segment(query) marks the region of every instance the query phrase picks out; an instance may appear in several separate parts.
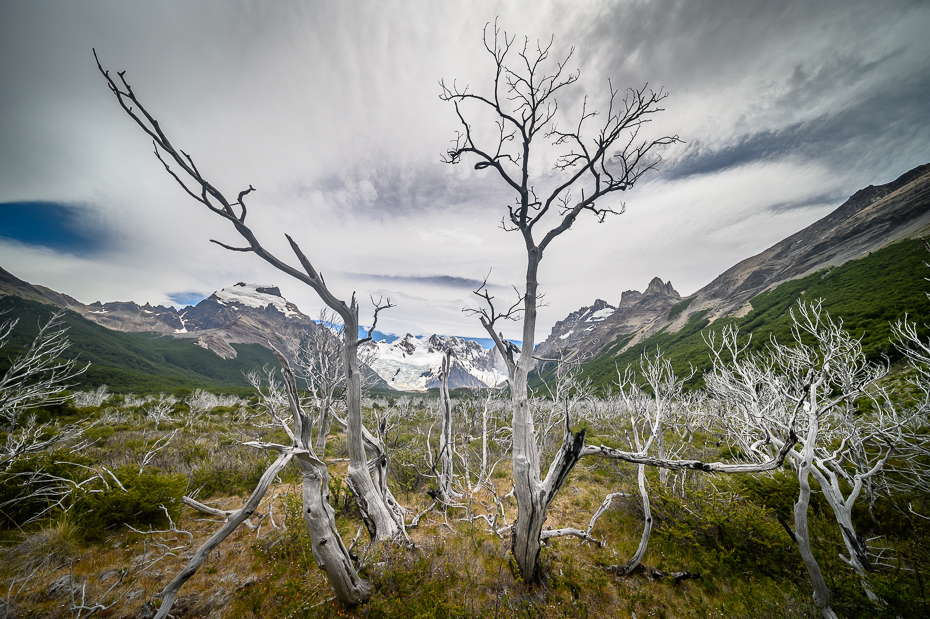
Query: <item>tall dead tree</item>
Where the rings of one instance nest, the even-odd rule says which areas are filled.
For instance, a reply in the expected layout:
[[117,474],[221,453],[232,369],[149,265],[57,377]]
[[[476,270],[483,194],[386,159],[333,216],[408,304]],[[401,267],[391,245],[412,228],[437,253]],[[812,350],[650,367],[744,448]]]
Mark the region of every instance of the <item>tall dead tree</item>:
[[440,469],[438,474],[439,490],[443,500],[448,503],[454,498],[460,498],[461,494],[453,490],[452,485],[453,478],[452,437],[452,403],[448,384],[452,366],[451,351],[446,351],[443,356],[439,371],[441,428],[439,450],[439,461]]
[[[285,235],[301,268],[291,266],[263,246],[246,222],[247,210],[244,199],[256,189],[251,186],[239,192],[235,200],[231,200],[203,176],[191,156],[173,145],[157,120],[140,101],[125,77],[125,70],[114,77],[102,67],[94,51],[98,69],[123,110],[153,141],[155,155],[168,173],[189,196],[232,225],[245,242],[243,246],[232,246],[215,240],[211,241],[231,251],[252,253],[282,272],[310,286],[329,307],[338,314],[344,326],[342,351],[346,393],[347,413],[345,421],[349,459],[347,482],[356,497],[358,506],[372,539],[382,541],[407,541],[403,518],[397,505],[386,491],[386,485],[374,483],[369,466],[375,469],[376,477],[384,480],[387,461],[383,454],[376,453],[371,464],[366,451],[366,435],[371,436],[363,427],[361,411],[361,378],[358,359],[359,342],[369,340],[376,324],[379,311],[391,306],[389,302],[376,304],[373,323],[367,338],[359,339],[359,308],[354,293],[348,303],[336,297],[327,286],[323,278],[290,235]],[[304,449],[296,441],[293,449]],[[358,603],[358,599],[345,599],[350,603]]]
[[[462,126],[443,160],[454,165],[466,158],[475,160],[475,169],[492,169],[515,197],[503,219],[506,229],[520,233],[527,252],[525,284],[519,301],[509,312],[498,313],[486,288],[478,291],[489,305],[479,311],[480,319],[506,362],[513,406],[513,470],[518,516],[514,527],[512,553],[522,577],[529,582],[539,579],[540,536],[548,508],[580,455],[585,432],[573,433],[566,428],[563,444],[544,479],[541,474],[539,451],[528,401],[527,378],[532,366],[538,303],[538,269],[545,251],[553,240],[571,227],[585,211],[601,220],[618,210],[601,204],[603,197],[629,189],[658,163],[657,148],[678,141],[677,135],[640,140],[640,128],[659,110],[666,93],[643,88],[627,90],[624,96],[610,84],[607,111],[600,117],[584,103],[577,117],[563,131],[556,123],[559,107],[556,96],[577,82],[580,74],[565,70],[573,50],[561,60],[550,59],[552,42],[531,46],[527,38],[520,44],[495,24],[485,27],[483,44],[493,63],[493,78],[490,90],[481,95],[455,83],[440,82],[442,100],[452,104]],[[513,318],[519,310],[523,315],[523,353],[497,332],[499,319]],[[537,174],[533,168],[544,149],[543,140],[559,150],[553,175]],[[495,124],[490,133],[478,132],[466,118],[473,113],[479,117],[490,112]]]

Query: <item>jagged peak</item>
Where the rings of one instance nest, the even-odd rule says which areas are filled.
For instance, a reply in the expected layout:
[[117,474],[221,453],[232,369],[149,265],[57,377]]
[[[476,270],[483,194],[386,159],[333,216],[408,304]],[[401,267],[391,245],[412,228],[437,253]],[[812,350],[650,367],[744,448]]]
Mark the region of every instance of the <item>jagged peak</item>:
[[641,299],[644,293],[634,290],[627,290],[622,292],[620,302],[618,306],[619,309],[624,309],[633,305]]
[[672,285],[671,281],[665,282],[658,277],[654,277],[649,284],[643,296],[651,296],[658,295],[671,296],[676,298],[680,298],[679,294]]

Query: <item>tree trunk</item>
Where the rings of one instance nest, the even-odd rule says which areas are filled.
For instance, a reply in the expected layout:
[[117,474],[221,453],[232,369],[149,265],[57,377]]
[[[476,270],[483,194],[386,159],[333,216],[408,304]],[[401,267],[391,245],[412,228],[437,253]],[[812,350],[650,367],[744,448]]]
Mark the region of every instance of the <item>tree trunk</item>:
[[322,458],[325,454],[325,449],[329,433],[330,433],[332,424],[332,416],[331,411],[333,404],[331,396],[327,394],[320,402],[319,413],[317,420],[317,430],[314,448],[315,452]]
[[310,534],[312,551],[317,564],[324,570],[337,598],[345,604],[356,605],[365,602],[370,598],[372,590],[370,584],[358,575],[352,562],[351,556],[336,528],[334,511],[328,502],[329,475],[325,464],[318,459],[298,456],[297,461],[303,476],[302,492],[303,506],[303,517]]
[[884,604],[880,597],[874,593],[868,583],[869,573],[874,570],[867,556],[867,549],[863,540],[856,534],[851,515],[852,506],[861,489],[861,481],[854,488],[849,501],[843,500],[838,484],[834,484],[832,479],[828,479],[815,464],[812,468],[812,473],[820,485],[825,498],[830,506],[840,530],[842,538],[848,554],[848,558],[840,556],[856,571],[862,587],[870,601],[878,605]]
[[[347,409],[346,420],[346,437],[350,460],[348,469],[347,484],[355,496],[363,519],[373,540],[406,543],[407,537],[403,523],[389,503],[393,497],[389,498],[383,473],[380,478],[383,483],[376,485],[373,481],[364,444],[361,410],[361,377],[358,365],[358,325],[357,306],[353,298],[349,312],[340,312],[344,325],[344,359]],[[376,463],[382,474],[388,463],[382,453]]]
[[539,453],[533,419],[528,400],[528,375],[533,363],[532,353],[535,343],[535,327],[537,316],[538,265],[542,255],[541,249],[528,246],[528,260],[525,295],[522,352],[514,364],[509,364],[513,411],[513,459],[514,493],[517,502],[518,514],[513,527],[512,552],[516,568],[525,582],[538,582],[540,578],[539,554],[541,549],[541,535],[548,509],[562,487],[574,466],[580,458],[584,447],[585,431],[574,433],[570,430],[570,421],[566,410],[565,429],[562,445],[551,463],[545,479],[541,480]]
[[448,382],[451,371],[451,353],[447,351],[443,357],[439,375],[440,389],[440,401],[441,427],[439,451],[440,468],[438,477],[440,494],[447,503],[453,498],[459,498],[461,495],[453,491],[452,487],[453,469],[452,446],[452,422],[451,399],[448,386]]
[[511,389],[513,412],[513,481],[518,513],[513,529],[512,554],[520,575],[527,582],[536,582],[539,578],[538,558],[541,547],[540,535],[546,518],[546,503],[541,485],[539,456],[533,420],[528,401],[528,378],[534,345],[534,335],[537,311],[536,305],[538,264],[542,254],[536,249],[529,249],[524,304],[524,317],[522,351],[511,372]]
[[[657,409],[656,414],[657,423],[654,429],[654,433],[657,454],[660,459],[666,459],[666,454],[664,435],[664,411],[659,408],[661,404],[659,400],[660,396],[654,393],[655,396]],[[664,468],[659,468],[659,480],[663,487],[667,485],[668,469]]]
[[[638,483],[643,505],[644,515],[644,525],[640,543],[633,557],[624,565],[624,573],[630,573],[640,565],[647,549],[651,533],[653,522],[651,511],[650,499],[645,474],[645,465],[641,464],[638,467]],[[660,469],[661,472],[666,469]]]
[[814,454],[814,448],[819,430],[817,415],[816,390],[819,386],[819,382],[811,387],[808,431],[800,459],[798,474],[800,488],[798,500],[794,507],[795,534],[801,556],[810,576],[813,589],[813,599],[825,619],[838,619],[830,606],[830,593],[818,564],[811,549],[808,522],[808,511],[811,493],[810,476]]
[[344,544],[336,527],[334,511],[328,502],[329,476],[325,463],[316,456],[310,446],[312,434],[312,420],[306,415],[301,407],[293,371],[285,357],[274,351],[282,366],[282,372],[289,403],[294,421],[294,435],[299,447],[295,454],[303,478],[302,491],[303,518],[310,534],[312,552],[319,566],[324,570],[337,598],[345,604],[354,605],[367,601],[371,594],[371,586],[357,574],[350,554]]

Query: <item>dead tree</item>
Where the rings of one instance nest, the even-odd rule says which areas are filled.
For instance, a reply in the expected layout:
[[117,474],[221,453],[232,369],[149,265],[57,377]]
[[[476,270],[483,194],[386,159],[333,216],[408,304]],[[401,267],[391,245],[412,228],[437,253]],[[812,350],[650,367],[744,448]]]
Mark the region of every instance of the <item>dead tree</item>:
[[[339,315],[344,326],[342,354],[346,377],[347,414],[346,419],[349,464],[347,482],[357,499],[358,506],[372,538],[376,540],[407,542],[401,514],[390,503],[382,487],[374,483],[371,473],[365,446],[361,410],[361,378],[358,361],[359,329],[358,305],[354,294],[348,303],[338,298],[331,292],[321,274],[316,270],[295,241],[285,234],[300,266],[296,268],[285,262],[264,247],[246,223],[247,211],[244,198],[256,189],[251,186],[239,192],[235,200],[231,200],[203,176],[191,156],[173,145],[157,120],[140,101],[121,71],[114,77],[105,71],[97,58],[97,67],[122,109],[153,141],[155,154],[167,172],[189,196],[232,225],[245,242],[245,246],[233,246],[213,240],[219,245],[232,251],[252,253],[281,271],[311,287],[329,307]],[[376,304],[374,318],[368,339],[375,328],[378,313],[392,304]],[[383,470],[387,465],[386,459],[380,458],[372,465]]]
[[[658,349],[654,355],[644,353],[640,360],[641,377],[653,392],[650,398],[637,384],[633,372],[629,366],[623,374],[618,371],[618,384],[630,421],[633,445],[637,453],[648,454],[653,447],[660,458],[667,458],[665,439],[666,423],[674,401],[681,396],[684,381],[691,377],[677,378],[670,361]],[[643,507],[644,517],[643,531],[636,552],[624,565],[613,566],[613,571],[623,574],[629,574],[641,564],[650,540],[653,523],[648,486],[645,474],[645,464],[638,464],[637,469],[637,482]],[[665,484],[668,468],[659,468],[660,482]]]
[[817,481],[837,523],[848,555],[841,558],[855,570],[867,595],[874,603],[881,603],[868,584],[868,574],[873,570],[864,540],[856,534],[851,511],[867,482],[880,473],[900,439],[901,429],[911,423],[889,408],[879,405],[876,413],[853,415],[848,404],[862,396],[887,372],[887,367],[866,361],[859,342],[844,331],[841,321],[835,321],[822,309],[819,301],[809,304],[801,303],[792,311],[791,343],[771,342],[765,354],[747,354],[748,343],[740,346],[736,328],[725,329],[719,346],[710,337],[714,370],[704,375],[709,391],[732,414],[725,421],[731,438],[749,457],[764,458],[785,444],[786,428],[798,427],[798,446],[788,451],[788,460],[798,475],[800,490],[794,509],[794,537],[812,582],[814,600],[825,617],[834,617],[830,604],[830,592],[809,544],[808,510],[811,493],[810,477]]
[[[525,284],[517,304],[503,314],[497,313],[485,288],[478,291],[489,306],[478,311],[482,323],[506,362],[513,406],[513,471],[518,514],[513,531],[512,556],[523,578],[531,583],[539,578],[540,536],[548,509],[580,455],[585,433],[566,430],[563,444],[544,479],[541,474],[539,453],[527,394],[527,376],[531,369],[539,299],[538,270],[545,250],[554,239],[570,228],[585,211],[602,220],[609,214],[619,212],[611,206],[601,206],[602,198],[630,188],[648,171],[656,167],[658,148],[678,141],[677,136],[640,140],[639,130],[658,111],[665,94],[644,87],[627,91],[624,97],[610,84],[607,112],[599,119],[584,102],[579,115],[563,131],[556,123],[559,93],[576,83],[580,74],[567,72],[566,65],[573,52],[555,63],[550,57],[552,43],[531,46],[528,40],[515,46],[515,39],[495,26],[486,25],[482,42],[493,63],[493,81],[488,94],[479,94],[455,83],[440,82],[441,99],[453,105],[462,126],[443,160],[454,165],[466,158],[474,159],[476,170],[491,168],[516,197],[503,218],[504,228],[520,233],[527,252]],[[522,356],[518,348],[498,334],[498,319],[515,317],[518,311],[523,313]],[[548,140],[559,152],[551,179],[545,174],[536,175],[532,169],[540,155],[542,140]],[[496,125],[488,134],[477,131],[467,119],[474,107],[476,115],[490,113]],[[537,228],[548,215],[555,221],[542,232]]]
[[[9,468],[18,458],[48,450],[61,443],[78,438],[86,428],[80,424],[69,424],[53,431],[49,424],[37,423],[31,412],[37,407],[58,404],[68,399],[69,395],[62,393],[72,385],[68,383],[90,367],[62,357],[70,346],[62,319],[64,309],[53,314],[43,326],[26,350],[12,359],[9,367],[0,378],[0,423],[5,437],[0,447],[0,472]],[[0,322],[0,350],[7,344],[11,333],[18,323],[18,319]]]
[[307,383],[317,411],[315,449],[317,453],[324,455],[327,440],[333,421],[333,413],[339,390],[344,388],[345,382],[344,366],[342,362],[342,344],[344,328],[337,324],[336,316],[332,311],[321,310],[318,320],[319,328],[312,331],[299,345],[297,356],[300,373]]
[[[348,304],[333,295],[322,276],[314,267],[290,235],[284,234],[300,265],[300,269],[291,266],[266,249],[245,222],[247,214],[245,197],[256,189],[252,186],[239,192],[236,201],[231,201],[202,175],[190,155],[174,147],[157,121],[139,100],[122,72],[118,72],[118,81],[97,60],[97,65],[110,90],[126,113],[153,141],[155,155],[167,171],[188,195],[217,215],[231,223],[245,242],[245,246],[231,246],[215,240],[210,241],[232,251],[253,253],[279,270],[311,287],[330,308],[338,314],[344,326],[343,339],[343,360],[346,376],[347,422],[347,440],[350,459],[348,479],[373,538],[380,540],[405,540],[404,528],[397,516],[387,505],[382,494],[372,481],[364,445],[361,412],[361,377],[358,364],[359,328],[358,305],[354,294]],[[391,306],[389,299],[386,304],[376,303],[373,323],[365,342],[376,327],[378,312]]]
[[448,503],[453,499],[461,498],[461,494],[452,489],[453,478],[452,435],[452,403],[448,385],[452,367],[451,351],[446,351],[443,356],[439,373],[440,393],[440,405],[441,425],[439,449],[439,461],[440,469],[438,474],[439,492],[443,500]]

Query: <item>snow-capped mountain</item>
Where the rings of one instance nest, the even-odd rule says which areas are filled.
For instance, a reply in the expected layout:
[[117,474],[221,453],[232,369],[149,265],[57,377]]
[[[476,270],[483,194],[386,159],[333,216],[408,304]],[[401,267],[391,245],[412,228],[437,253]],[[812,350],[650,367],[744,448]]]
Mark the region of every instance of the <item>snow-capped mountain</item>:
[[506,368],[502,359],[495,349],[484,350],[478,343],[453,336],[441,336],[437,335],[416,337],[408,333],[402,338],[390,343],[383,341],[372,341],[362,344],[364,350],[373,356],[370,366],[391,388],[406,391],[422,391],[439,386],[438,373],[445,351],[450,351],[453,363],[449,381],[450,388],[467,387],[475,388],[496,387],[507,380]]
[[215,292],[194,306],[189,306],[179,310],[173,307],[141,305],[131,302],[96,303],[85,305],[69,297],[58,295],[53,298],[48,294],[44,296],[79,313],[89,320],[113,330],[128,332],[155,332],[180,338],[195,339],[198,345],[226,359],[235,358],[238,354],[232,344],[253,343],[268,347],[269,342],[277,344],[284,338],[319,328],[313,320],[300,312],[297,306],[283,298],[278,287],[240,282],[232,286]]
[[[86,305],[68,296],[43,287],[27,283],[0,269],[0,296],[11,294],[67,308],[108,329],[126,332],[155,332],[170,337],[194,340],[196,344],[226,359],[236,358],[238,353],[232,344],[258,344],[268,348],[271,343],[287,354],[291,354],[292,344],[317,329],[328,329],[302,313],[296,305],[284,299],[277,287],[242,282],[215,292],[195,305],[180,309],[129,302],[94,303]],[[422,391],[438,386],[438,372],[444,352],[449,350],[454,358],[449,387],[495,387],[506,381],[506,366],[494,349],[484,350],[479,343],[452,336],[430,336],[418,337],[408,334],[401,339],[365,342],[362,349],[375,357],[371,369],[392,389]]]

